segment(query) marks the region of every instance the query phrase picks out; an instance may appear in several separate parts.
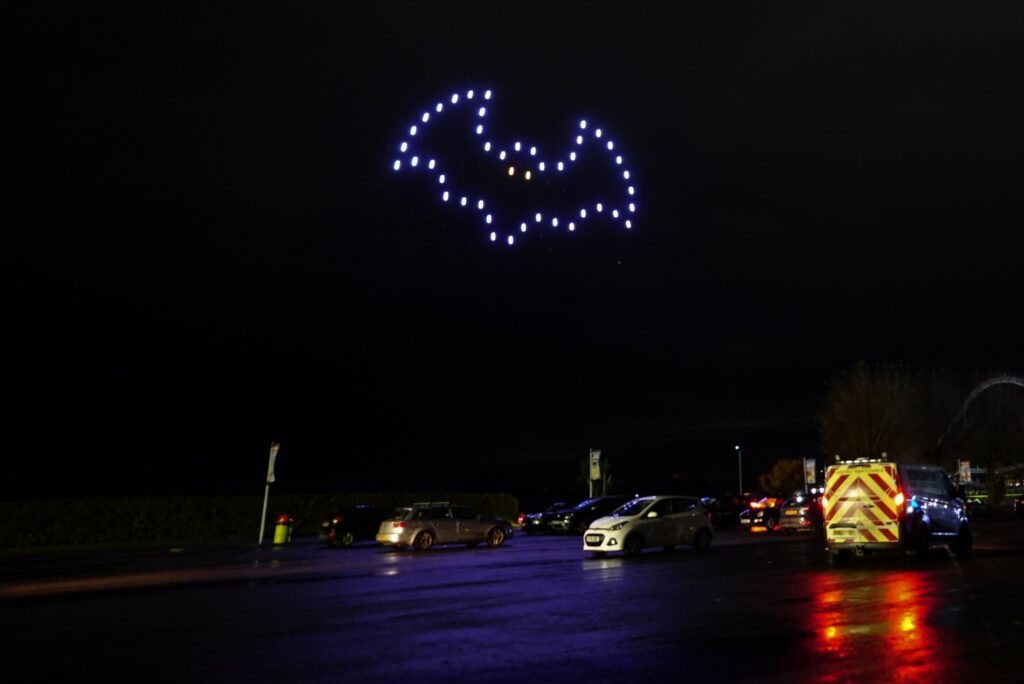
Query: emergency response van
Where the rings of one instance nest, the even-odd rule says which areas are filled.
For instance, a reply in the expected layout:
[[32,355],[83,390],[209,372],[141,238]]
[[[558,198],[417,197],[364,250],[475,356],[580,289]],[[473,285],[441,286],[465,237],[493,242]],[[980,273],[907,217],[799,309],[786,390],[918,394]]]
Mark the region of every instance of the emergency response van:
[[827,546],[833,560],[845,561],[853,554],[862,555],[866,552],[904,550],[924,557],[933,545],[948,545],[960,558],[969,553],[973,539],[962,492],[954,486],[944,471],[939,466],[859,459],[831,465],[827,470],[825,493],[822,499]]

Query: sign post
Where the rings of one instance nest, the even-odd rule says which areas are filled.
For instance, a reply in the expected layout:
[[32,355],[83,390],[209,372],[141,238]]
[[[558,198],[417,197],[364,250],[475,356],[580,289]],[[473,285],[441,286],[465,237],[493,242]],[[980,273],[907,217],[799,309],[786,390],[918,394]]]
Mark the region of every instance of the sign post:
[[970,483],[971,481],[970,460],[958,460],[959,468],[959,479],[960,483]]
[[816,484],[816,459],[810,459],[804,458],[804,475],[805,485],[804,489],[806,492],[808,485]]
[[276,459],[279,448],[279,443],[271,442],[270,451],[266,481],[265,492],[261,518],[258,547],[262,545],[265,529],[266,514],[268,503],[270,485],[275,481],[275,475],[274,471]]
[[589,489],[589,498],[593,498],[593,481],[601,479],[600,466],[600,461],[601,451],[592,449],[590,451],[590,466]]

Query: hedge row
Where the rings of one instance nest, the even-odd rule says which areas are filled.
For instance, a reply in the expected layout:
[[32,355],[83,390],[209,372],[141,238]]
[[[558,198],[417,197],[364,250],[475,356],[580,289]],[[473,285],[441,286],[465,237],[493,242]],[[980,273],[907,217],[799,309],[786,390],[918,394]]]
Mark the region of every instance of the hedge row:
[[[114,497],[8,502],[0,502],[0,548],[88,544],[115,544],[179,540],[202,541],[255,541],[259,531],[259,517],[263,502],[261,496],[224,497],[178,496],[174,497]],[[424,493],[348,493],[305,495],[271,495],[268,508],[266,539],[272,539],[275,520],[285,512],[294,519],[293,536],[317,535],[323,521],[334,512],[362,502],[392,508],[418,501],[451,501],[467,505],[486,515],[497,515],[512,521],[518,513],[518,500],[509,494],[428,492]]]

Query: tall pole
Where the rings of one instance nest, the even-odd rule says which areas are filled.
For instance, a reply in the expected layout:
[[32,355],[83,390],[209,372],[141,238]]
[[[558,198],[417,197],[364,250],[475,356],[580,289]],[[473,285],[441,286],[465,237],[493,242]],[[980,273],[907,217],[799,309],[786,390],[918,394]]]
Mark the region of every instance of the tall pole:
[[275,465],[276,459],[279,449],[279,443],[271,442],[270,451],[268,462],[268,467],[266,479],[265,493],[262,511],[258,546],[262,547],[265,529],[266,513],[268,505],[269,491],[270,485],[275,482]]
[[738,461],[738,477],[739,487],[738,494],[743,495],[742,460],[742,451],[740,446],[736,444],[735,449],[737,453]]
[[265,494],[262,511],[258,546],[261,547],[263,542],[265,529],[266,513],[268,505],[269,491],[270,483],[268,482],[265,488]]

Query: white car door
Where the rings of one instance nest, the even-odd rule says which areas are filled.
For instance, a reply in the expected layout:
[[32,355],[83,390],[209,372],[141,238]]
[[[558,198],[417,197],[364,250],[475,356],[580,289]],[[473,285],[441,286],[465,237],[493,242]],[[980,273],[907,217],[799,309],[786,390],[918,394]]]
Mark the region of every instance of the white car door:
[[707,518],[703,513],[697,510],[698,499],[684,497],[673,499],[673,513],[672,517],[675,523],[674,528],[676,532],[676,544],[692,544],[697,529],[702,526],[703,520]]
[[664,498],[657,501],[648,509],[640,523],[640,530],[644,537],[646,546],[664,546],[676,544],[674,531],[675,523],[672,518],[673,504],[672,498]]

